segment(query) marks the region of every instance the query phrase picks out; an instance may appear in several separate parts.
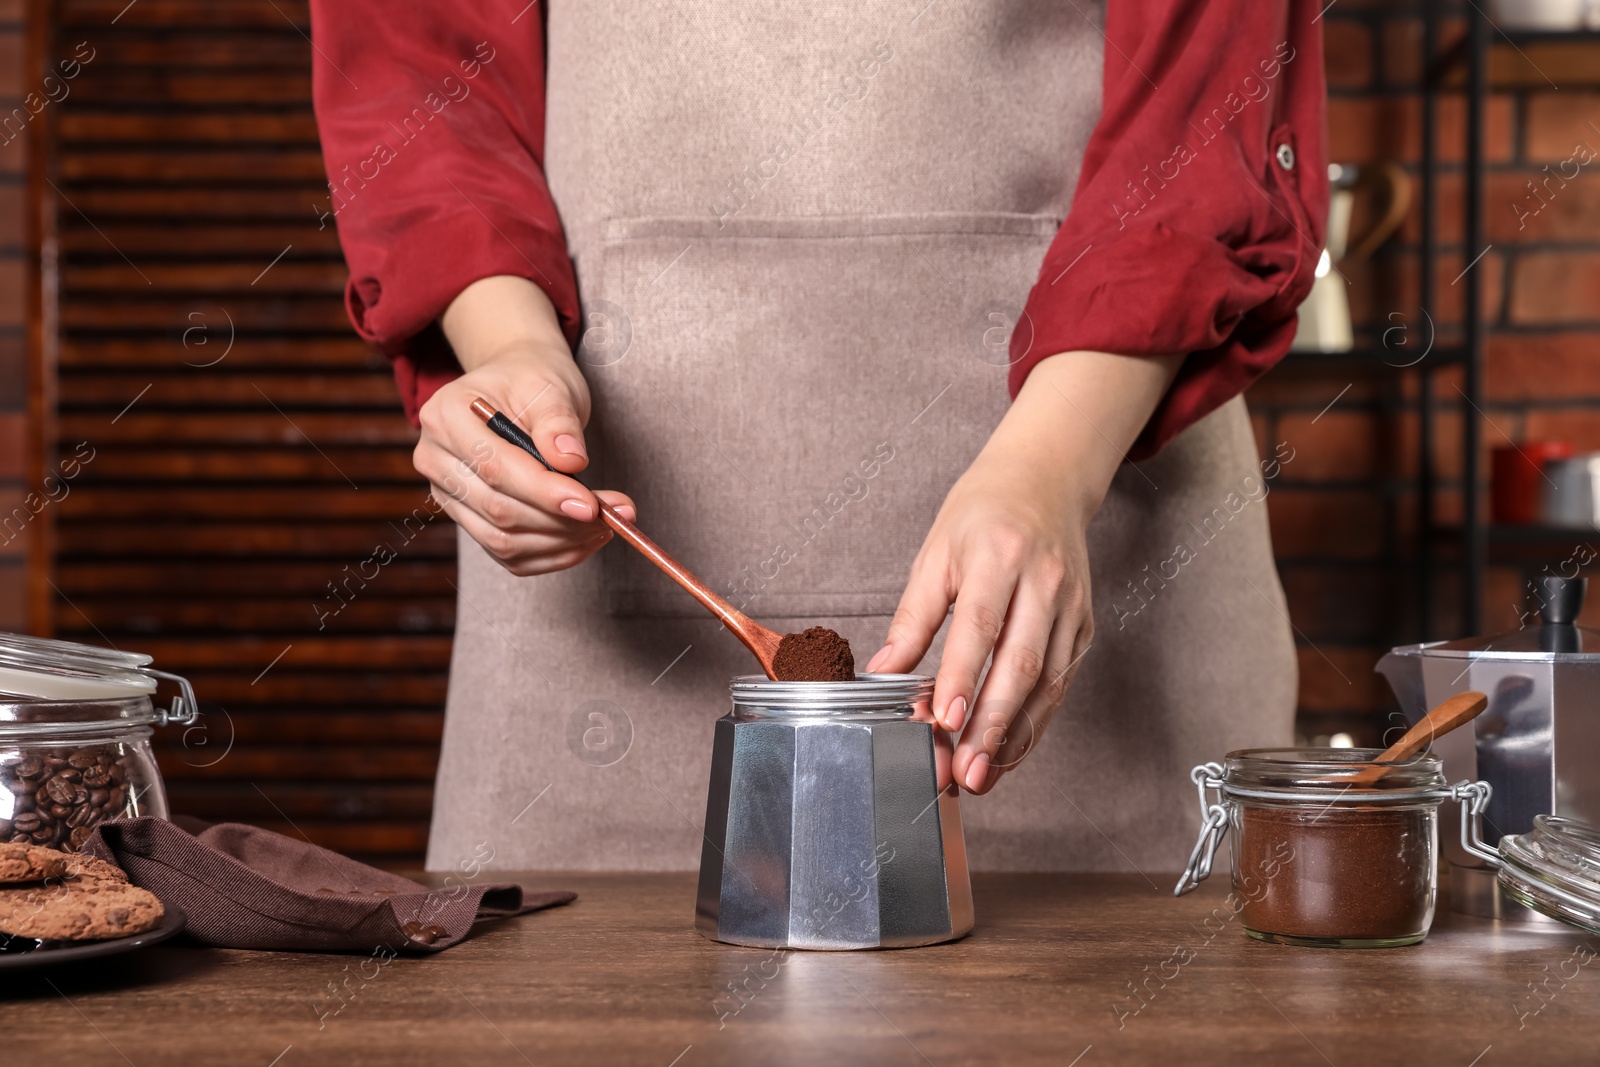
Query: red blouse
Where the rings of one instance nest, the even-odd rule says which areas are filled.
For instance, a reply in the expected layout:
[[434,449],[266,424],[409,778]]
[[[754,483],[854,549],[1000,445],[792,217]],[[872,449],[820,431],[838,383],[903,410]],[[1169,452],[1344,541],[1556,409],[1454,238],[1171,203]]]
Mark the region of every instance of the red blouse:
[[[1037,361],[1061,351],[1091,349],[1138,356],[1188,353],[1175,381],[1129,455],[1150,456],[1178,432],[1242,391],[1286,353],[1323,244],[1328,194],[1320,5],[1310,0],[1107,0],[1102,114],[1086,150],[1072,208],[1047,254],[1012,340],[1010,387],[1014,396]],[[576,285],[560,222],[542,172],[544,65],[542,4],[524,10],[515,42],[507,40],[503,6],[403,0],[312,0],[314,101],[331,188],[316,208],[324,224],[335,223],[351,270],[345,301],[356,331],[390,355],[409,417],[443,384],[461,372],[434,320],[471,281],[499,274],[524,276],[544,288],[574,342],[580,329]],[[384,147],[414,137],[426,140],[426,152]],[[395,116],[412,114],[419,103],[428,113],[396,130]],[[479,93],[480,106],[454,107]]]

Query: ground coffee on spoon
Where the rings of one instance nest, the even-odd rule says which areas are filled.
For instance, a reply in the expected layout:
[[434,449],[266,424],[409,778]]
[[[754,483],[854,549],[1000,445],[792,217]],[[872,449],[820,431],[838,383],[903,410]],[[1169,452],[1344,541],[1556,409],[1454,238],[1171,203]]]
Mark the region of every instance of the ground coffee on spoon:
[[779,681],[854,681],[856,676],[853,655],[848,641],[831,629],[819,626],[809,628],[799,633],[786,634],[781,640],[773,660],[773,669]]

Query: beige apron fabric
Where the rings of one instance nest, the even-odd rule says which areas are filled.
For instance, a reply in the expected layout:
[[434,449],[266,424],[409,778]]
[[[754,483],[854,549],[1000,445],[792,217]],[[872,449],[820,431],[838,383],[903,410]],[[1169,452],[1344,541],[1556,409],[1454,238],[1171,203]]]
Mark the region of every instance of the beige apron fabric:
[[[1101,36],[1072,6],[1030,2],[780,2],[559,0],[550,5],[546,172],[566,226],[591,329],[581,358],[594,395],[595,483],[631,492],[649,533],[737,603],[780,631],[821,623],[841,630],[865,661],[881,643],[911,561],[948,488],[1005,411],[1006,332],[1069,202],[1084,144],[1098,115]],[[1294,656],[1260,502],[1250,503],[1207,543],[1193,529],[1256,471],[1255,443],[1238,400],[1184,434],[1153,462],[1121,471],[1091,534],[1099,633],[1066,706],[1032,757],[990,797],[964,801],[971,858],[979,868],[1169,869],[1181,865],[1195,821],[1188,766],[1241,745],[1286,742],[1293,705]],[[728,677],[753,669],[747,653],[681,591],[619,543],[573,572],[515,580],[462,538],[460,611],[428,866],[448,869],[488,843],[500,868],[671,869],[698,865],[713,720],[726,710]],[[1197,551],[1119,631],[1112,595],[1170,558],[1181,541]]]

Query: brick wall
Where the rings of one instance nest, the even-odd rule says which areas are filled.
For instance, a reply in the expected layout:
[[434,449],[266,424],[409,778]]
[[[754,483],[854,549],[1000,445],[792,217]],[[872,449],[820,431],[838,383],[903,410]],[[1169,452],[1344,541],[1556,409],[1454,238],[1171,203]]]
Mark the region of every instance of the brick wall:
[[[1415,505],[1406,482],[1416,471],[1417,427],[1413,379],[1372,360],[1364,366],[1309,368],[1286,362],[1250,394],[1260,439],[1290,442],[1298,451],[1269,500],[1274,542],[1300,644],[1302,733],[1309,738],[1349,731],[1359,742],[1376,740],[1392,706],[1386,686],[1371,668],[1389,644],[1419,638],[1411,590]],[[1488,450],[1511,441],[1555,437],[1584,450],[1600,447],[1600,159],[1554,190],[1537,214],[1521,218],[1512,205],[1538,206],[1525,185],[1580,144],[1600,148],[1600,43],[1573,41],[1511,47],[1499,40],[1492,49],[1486,125],[1485,240],[1493,246],[1476,265],[1487,322],[1482,470],[1488,470]],[[1344,0],[1326,14],[1325,47],[1330,94],[1330,157],[1334,162],[1401,161],[1415,176],[1420,152],[1420,4]],[[1446,340],[1460,320],[1464,283],[1451,284],[1478,249],[1462,255],[1464,100],[1457,92],[1440,99],[1437,226],[1442,244],[1432,317]],[[1346,265],[1353,314],[1371,342],[1398,312],[1417,324],[1416,274],[1419,215],[1415,202],[1404,229],[1367,263]],[[1526,574],[1600,538],[1576,533],[1517,550],[1496,542],[1484,596],[1487,632],[1515,628]],[[1435,444],[1444,489],[1439,516],[1446,523],[1460,519],[1460,374],[1446,370],[1435,377],[1441,404]],[[1459,589],[1445,582],[1432,638],[1460,636]],[[1460,33],[1459,23],[1442,29],[1447,42]],[[1592,606],[1584,622],[1600,623]],[[1459,69],[1446,85],[1463,83]]]
[[[26,219],[24,209],[27,161],[25,140],[19,138],[0,146],[0,515],[9,515],[22,501],[24,493],[22,480],[27,454],[26,409],[27,395],[25,315],[24,311]],[[22,101],[25,80],[23,0],[0,0],[0,115],[9,115]],[[26,538],[0,532],[0,631],[23,630],[23,549]]]

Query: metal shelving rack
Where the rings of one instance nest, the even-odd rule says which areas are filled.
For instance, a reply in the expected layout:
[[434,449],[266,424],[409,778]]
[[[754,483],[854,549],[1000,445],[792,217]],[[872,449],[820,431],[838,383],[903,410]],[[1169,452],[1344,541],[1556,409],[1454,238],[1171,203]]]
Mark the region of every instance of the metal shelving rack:
[[[1439,161],[1439,97],[1459,69],[1465,101],[1462,224],[1462,263],[1472,265],[1458,282],[1464,287],[1461,325],[1448,344],[1437,344],[1422,361],[1401,371],[1416,374],[1419,440],[1415,493],[1417,516],[1415,583],[1417,639],[1428,640],[1480,633],[1484,628],[1484,581],[1491,554],[1509,559],[1560,558],[1552,553],[1569,551],[1579,531],[1543,526],[1491,525],[1485,518],[1482,424],[1476,414],[1483,411],[1483,370],[1486,329],[1479,257],[1484,254],[1485,120],[1487,108],[1489,50],[1496,36],[1516,47],[1543,43],[1600,42],[1600,31],[1502,31],[1494,28],[1477,0],[1461,5],[1444,0],[1423,0],[1419,190],[1420,234],[1418,292],[1420,305],[1431,315],[1439,294],[1435,276],[1441,253],[1437,220]],[[1462,519],[1459,524],[1445,524],[1438,515],[1442,486],[1435,437],[1440,410],[1458,406],[1463,414],[1460,453]],[[1393,368],[1380,344],[1345,353],[1293,353],[1292,362],[1304,366],[1324,365],[1379,370]],[[1453,571],[1460,584],[1460,618],[1441,619],[1437,608],[1442,579]],[[1441,24],[1446,16],[1465,20],[1465,36],[1441,51]],[[1460,397],[1441,394],[1436,377],[1441,371],[1461,366]]]
[[[1522,45],[1600,41],[1600,31],[1506,31],[1493,26],[1476,0],[1457,13],[1465,19],[1466,35],[1448,54],[1439,53],[1439,30],[1443,0],[1424,0],[1422,105],[1420,297],[1423,308],[1431,307],[1435,296],[1435,269],[1439,251],[1434,213],[1437,172],[1437,99],[1447,75],[1459,64],[1464,68],[1465,136],[1462,260],[1473,265],[1461,279],[1464,289],[1460,340],[1452,351],[1432,354],[1419,373],[1419,532],[1418,619],[1423,639],[1481,633],[1484,627],[1483,583],[1493,547],[1522,560],[1569,548],[1578,531],[1541,526],[1492,525],[1485,520],[1482,424],[1478,416],[1483,410],[1483,365],[1486,332],[1481,274],[1473,258],[1486,253],[1484,218],[1485,158],[1484,133],[1488,88],[1488,52],[1496,36],[1521,51]],[[1433,378],[1437,370],[1459,363],[1462,367],[1462,518],[1459,527],[1444,527],[1438,520],[1436,506],[1439,488],[1433,438],[1439,403]],[[1439,573],[1443,570],[1440,544],[1454,544],[1460,552],[1461,616],[1458,633],[1438,633],[1435,607]]]

